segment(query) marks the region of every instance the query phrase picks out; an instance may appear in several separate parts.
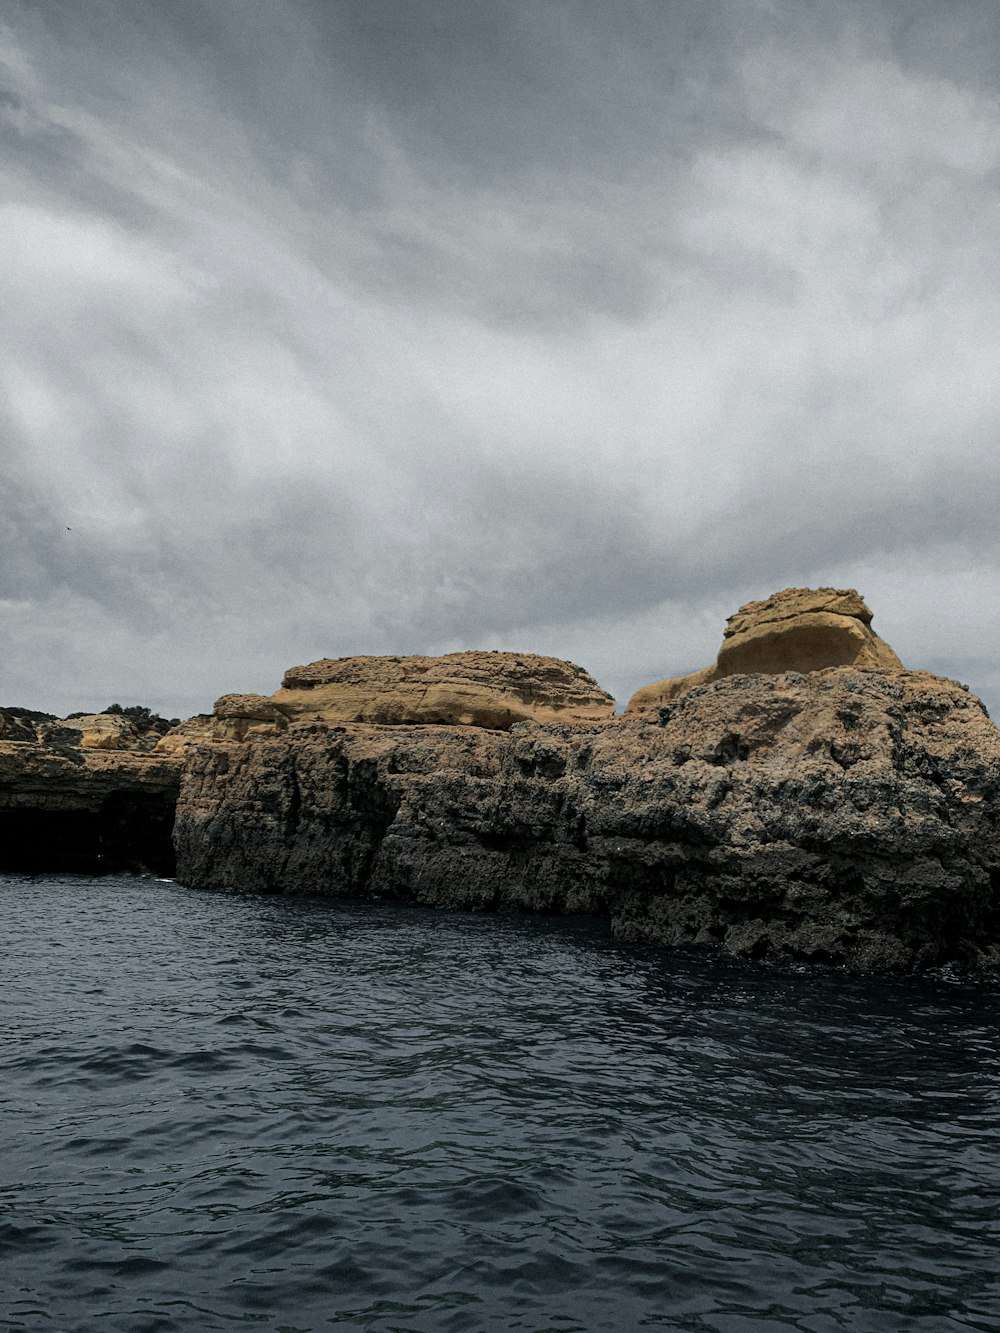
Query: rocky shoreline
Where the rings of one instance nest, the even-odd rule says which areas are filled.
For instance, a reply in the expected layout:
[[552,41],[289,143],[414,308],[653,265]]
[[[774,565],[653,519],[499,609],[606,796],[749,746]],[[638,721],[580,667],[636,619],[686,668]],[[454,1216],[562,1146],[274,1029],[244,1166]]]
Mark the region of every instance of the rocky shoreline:
[[753,958],[890,971],[919,970],[954,962],[983,973],[1000,968],[1000,735],[979,701],[958,683],[904,668],[870,628],[871,613],[852,590],[790,590],[737,612],[713,668],[641,690],[622,717],[588,674],[556,659],[502,653],[451,654],[444,658],[350,658],[293,667],[274,696],[224,695],[212,715],[179,725],[143,753],[81,745],[77,759],[47,753],[43,738],[0,739],[0,826],[72,812],[112,822],[115,790],[172,825],[177,878],[190,886],[394,899],[458,909],[604,914],[619,938],[677,947],[711,948]]

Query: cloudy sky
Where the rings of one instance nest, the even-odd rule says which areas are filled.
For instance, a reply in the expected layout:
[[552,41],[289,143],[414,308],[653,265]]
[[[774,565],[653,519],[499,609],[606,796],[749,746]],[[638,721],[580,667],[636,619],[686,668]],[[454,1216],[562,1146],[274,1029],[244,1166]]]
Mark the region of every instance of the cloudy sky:
[[62,712],[136,701],[188,716],[225,691],[273,691],[287,666],[325,656],[483,647],[543,651],[580,662],[623,702],[637,685],[709,663],[736,606],[786,585],[858,586],[902,660],[966,680],[1000,714],[1000,372],[1000,7],[992,0],[299,0],[4,0],[0,35],[0,701]]

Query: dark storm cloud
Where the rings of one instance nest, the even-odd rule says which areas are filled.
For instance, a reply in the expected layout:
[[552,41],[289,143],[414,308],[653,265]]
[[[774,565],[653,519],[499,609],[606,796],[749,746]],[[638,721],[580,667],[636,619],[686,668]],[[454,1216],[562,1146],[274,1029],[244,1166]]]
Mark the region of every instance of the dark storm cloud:
[[1000,14],[988,3],[757,3],[409,0],[93,0],[11,4],[0,30],[0,298],[4,330],[0,625],[4,701],[70,709],[125,695],[189,713],[226,689],[272,689],[290,662],[335,653],[509,646],[574,656],[617,691],[707,662],[735,605],[789,583],[858,582],[906,660],[949,662],[987,694],[995,688],[996,575],[998,281],[992,252],[1000,218],[1000,107],[991,53],[1000,45]]

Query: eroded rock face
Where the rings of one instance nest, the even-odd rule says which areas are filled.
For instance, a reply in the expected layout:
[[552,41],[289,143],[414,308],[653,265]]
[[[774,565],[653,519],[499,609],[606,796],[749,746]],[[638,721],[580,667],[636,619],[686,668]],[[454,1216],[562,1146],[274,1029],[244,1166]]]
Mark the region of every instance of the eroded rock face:
[[764,600],[748,603],[729,619],[715,664],[686,676],[666,679],[640,689],[628,703],[626,717],[650,716],[693,688],[730,675],[755,672],[774,674],[788,671],[809,672],[843,666],[882,671],[899,671],[902,665],[892,649],[871,630],[872,613],[854,589],[805,589],[789,588]]
[[716,665],[719,676],[748,672],[814,671],[838,665],[879,670],[899,670],[903,666],[896,655],[871,629],[872,613],[858,593],[854,590],[820,589],[787,589],[761,601],[749,603],[728,620]]
[[573,727],[522,721],[506,731],[464,726],[308,725],[192,746],[183,779],[175,833],[179,877],[193,885],[399,898],[441,906],[607,914],[621,938],[720,949],[755,957],[884,969],[922,968],[956,959],[975,967],[1000,966],[1000,734],[965,688],[925,673],[834,668],[808,673],[730,675],[688,692],[650,721],[622,720]]
[[290,721],[365,722],[382,725],[460,725],[503,730],[522,720],[586,724],[614,717],[614,700],[582,669],[562,660],[537,655],[500,652],[459,652],[436,657],[363,656],[323,660],[288,670],[281,689],[272,696],[273,706]]
[[214,704],[212,733],[221,738],[231,738],[241,740],[251,733],[269,734],[286,729],[288,724],[287,717],[269,697],[253,694],[229,694],[219,698]]

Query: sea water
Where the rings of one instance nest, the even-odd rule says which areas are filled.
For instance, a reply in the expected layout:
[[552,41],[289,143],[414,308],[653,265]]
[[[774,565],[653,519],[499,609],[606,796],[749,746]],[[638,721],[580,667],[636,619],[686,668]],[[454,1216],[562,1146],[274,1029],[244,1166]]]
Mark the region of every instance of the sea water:
[[280,1330],[693,1330],[726,1333],[991,1330],[1000,1328],[1000,991],[944,978],[909,980],[784,971],[614,943],[602,921],[456,914],[369,903],[198,892],[149,878],[0,878],[3,929],[0,1112],[0,1317],[6,1330]]

